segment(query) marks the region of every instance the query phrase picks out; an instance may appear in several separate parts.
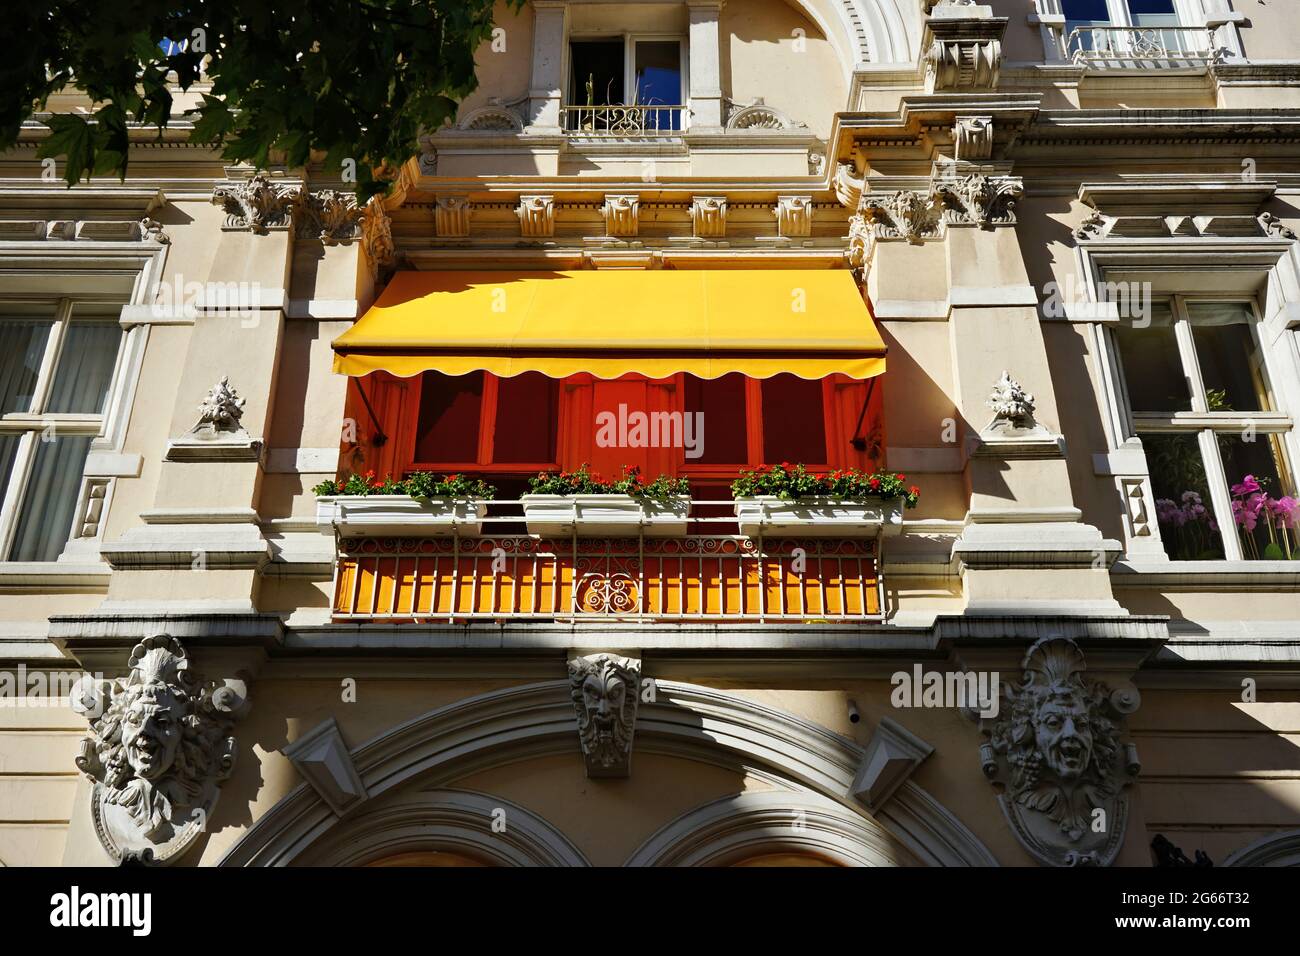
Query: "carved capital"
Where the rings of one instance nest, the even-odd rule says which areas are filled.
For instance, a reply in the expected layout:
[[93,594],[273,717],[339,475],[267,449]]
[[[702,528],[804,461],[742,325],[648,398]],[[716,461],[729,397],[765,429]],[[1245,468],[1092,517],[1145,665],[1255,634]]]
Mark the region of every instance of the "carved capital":
[[775,212],[779,236],[790,238],[805,238],[810,237],[814,208],[811,196],[789,196],[778,196]]
[[953,90],[975,91],[992,89],[996,86],[1003,57],[1002,41],[1008,22],[1006,17],[992,17],[989,6],[974,4],[950,3],[933,7],[925,24],[925,57],[928,91]]
[[437,197],[435,204],[435,225],[436,233],[439,238],[467,238],[470,233],[470,222],[472,206],[467,196],[449,195]]
[[176,859],[204,833],[219,794],[219,786],[232,772],[237,747],[232,728],[247,709],[246,684],[236,677],[222,682],[207,681],[192,671],[187,653],[177,640],[161,634],[146,638],[131,651],[127,677],[106,682],[87,676],[74,687],[70,703],[91,725],[76,758],[77,767],[93,782],[92,811],[96,832],[104,848],[116,862],[168,863]]
[[976,173],[957,179],[937,181],[934,188],[935,196],[942,205],[945,223],[949,226],[975,226],[989,228],[1000,225],[1010,225],[1016,223],[1015,202],[1023,193],[1023,182],[1019,178],[1003,176],[986,176]]
[[607,235],[616,238],[633,238],[637,236],[639,228],[639,195],[605,195],[602,209]]
[[516,211],[520,222],[521,235],[526,238],[550,238],[554,236],[555,226],[555,211],[553,195],[520,195],[519,205]]
[[1116,688],[1086,677],[1084,652],[1071,640],[1055,637],[1041,639],[1030,647],[1023,660],[1021,681],[1003,683],[997,716],[982,720],[981,766],[986,776],[1001,788],[998,801],[1017,839],[1034,857],[1051,866],[1106,866],[1113,862],[1123,842],[1128,814],[1127,786],[1141,770],[1135,746],[1120,740],[1124,718],[1136,711],[1141,697],[1131,684]]
[[304,191],[302,185],[274,182],[265,172],[258,172],[249,179],[220,183],[215,186],[212,203],[223,206],[226,214],[223,230],[247,230],[257,234],[266,234],[273,230],[287,229],[292,225],[294,208],[300,201]]
[[296,233],[298,238],[320,240],[325,246],[351,242],[358,234],[362,217],[362,209],[358,207],[355,194],[351,192],[329,189],[313,192],[304,192],[295,208],[297,226]]
[[701,239],[716,240],[725,238],[727,222],[727,200],[725,196],[692,196],[691,212],[694,236]]
[[580,744],[589,778],[629,776],[636,715],[640,692],[640,661],[606,654],[574,658],[568,662],[570,690],[576,713]]
[[859,214],[870,229],[874,241],[903,240],[913,243],[942,236],[942,210],[932,193],[904,190],[890,193],[864,193],[859,206]]

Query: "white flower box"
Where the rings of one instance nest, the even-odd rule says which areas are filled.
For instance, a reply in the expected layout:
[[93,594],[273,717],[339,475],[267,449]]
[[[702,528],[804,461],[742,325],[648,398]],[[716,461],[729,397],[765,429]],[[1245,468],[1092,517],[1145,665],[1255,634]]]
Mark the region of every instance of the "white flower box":
[[832,498],[813,497],[795,500],[784,500],[775,496],[757,496],[735,499],[735,510],[741,534],[750,537],[816,537],[873,538],[882,534],[895,534],[901,531],[903,502],[899,499],[864,502]]
[[376,495],[372,496],[332,496],[317,498],[317,526],[322,533],[331,534],[337,531],[342,537],[415,537],[472,536],[481,534],[481,519],[486,515],[488,501],[481,499],[455,498],[416,499],[406,495]]
[[521,499],[529,533],[546,537],[564,537],[574,535],[596,537],[634,536],[639,533],[659,537],[685,536],[689,509],[689,497],[674,497],[666,501],[637,498],[620,494],[587,494],[569,495],[527,494]]

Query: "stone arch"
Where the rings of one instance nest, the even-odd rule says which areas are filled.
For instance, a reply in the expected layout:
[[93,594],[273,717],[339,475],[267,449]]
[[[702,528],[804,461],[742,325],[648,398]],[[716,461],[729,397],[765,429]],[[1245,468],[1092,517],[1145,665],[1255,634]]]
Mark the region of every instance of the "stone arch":
[[[398,794],[373,806],[366,805],[345,825],[325,835],[308,849],[297,862],[322,866],[361,866],[404,851],[437,850],[471,857],[499,866],[588,866],[588,860],[559,831],[537,815],[509,801],[468,790],[444,789]],[[504,811],[509,824],[496,833],[487,824],[498,811]]]
[[1294,829],[1265,836],[1237,850],[1224,859],[1221,866],[1256,867],[1300,867],[1300,829]]
[[867,63],[902,63],[916,61],[920,21],[919,5],[901,0],[787,0],[803,11],[822,31],[850,72]]
[[[224,857],[221,865],[287,865],[312,856],[335,831],[351,830],[350,821],[403,791],[439,789],[474,773],[536,757],[570,754],[580,766],[573,706],[565,679],[496,690],[445,706],[401,724],[353,750],[352,759],[370,800],[344,825],[312,788],[303,783],[258,819]],[[636,750],[699,761],[761,776],[784,790],[817,795],[867,820],[866,810],[848,795],[865,750],[856,743],[807,720],[728,693],[695,685],[658,681],[655,703],[641,704],[636,720]],[[904,845],[920,862],[932,865],[997,865],[995,859],[973,833],[921,788],[908,780],[875,818],[875,824]],[[782,793],[787,808],[794,793]]]
[[725,866],[761,855],[787,853],[821,856],[843,866],[885,866],[895,863],[888,833],[872,820],[816,793],[769,791],[740,793],[717,800],[685,813],[659,830],[629,857],[626,866]]

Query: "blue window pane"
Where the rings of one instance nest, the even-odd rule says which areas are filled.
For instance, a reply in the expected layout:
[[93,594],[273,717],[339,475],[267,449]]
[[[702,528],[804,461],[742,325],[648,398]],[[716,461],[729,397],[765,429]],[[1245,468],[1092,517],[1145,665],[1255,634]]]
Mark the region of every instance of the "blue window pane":
[[[680,46],[677,41],[643,41],[636,44],[636,100],[638,104],[671,106],[680,105],[682,98],[681,87]],[[657,110],[647,113],[645,124],[649,129],[680,129],[680,112],[668,110]]]
[[1135,17],[1143,14],[1166,15],[1176,15],[1174,0],[1129,0],[1129,10]]
[[1068,23],[1110,23],[1110,16],[1106,0],[1063,0],[1062,10]]

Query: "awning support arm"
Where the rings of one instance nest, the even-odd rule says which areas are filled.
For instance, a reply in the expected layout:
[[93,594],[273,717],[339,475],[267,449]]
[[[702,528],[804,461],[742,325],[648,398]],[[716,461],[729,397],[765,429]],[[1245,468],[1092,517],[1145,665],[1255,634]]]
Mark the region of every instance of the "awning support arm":
[[869,381],[867,394],[863,404],[861,412],[853,433],[850,443],[856,450],[865,451],[867,446],[865,436],[860,435],[863,424],[873,393],[877,377],[872,377]]
[[383,430],[363,388],[358,377],[350,376],[350,380],[356,384],[357,390],[375,428],[375,433],[372,439],[372,444],[376,446],[383,446],[386,442],[388,437]]

